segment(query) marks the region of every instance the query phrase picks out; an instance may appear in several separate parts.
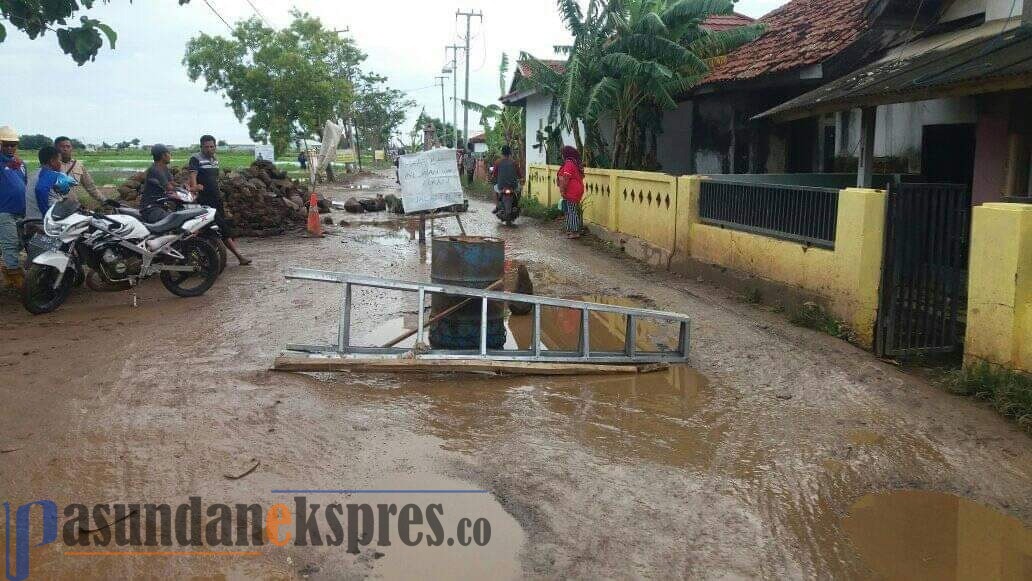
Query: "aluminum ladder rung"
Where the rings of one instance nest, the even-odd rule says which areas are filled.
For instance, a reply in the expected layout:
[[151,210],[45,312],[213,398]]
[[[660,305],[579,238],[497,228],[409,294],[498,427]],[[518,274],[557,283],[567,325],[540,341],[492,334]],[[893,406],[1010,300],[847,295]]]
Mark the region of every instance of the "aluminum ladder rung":
[[[415,344],[420,347],[417,357],[428,359],[492,359],[502,361],[621,363],[655,363],[684,361],[688,359],[690,336],[690,318],[682,314],[589,302],[487,290],[449,285],[385,279],[340,272],[293,268],[287,271],[286,278],[344,285],[336,346],[308,345],[288,345],[286,350],[317,354],[333,353],[349,357],[396,357],[410,353],[412,349],[397,347],[362,347],[352,345],[350,337],[354,287],[416,292],[418,301],[418,319]],[[480,333],[478,349],[466,350],[422,349],[426,327],[424,316],[427,293],[434,293],[480,300]],[[490,350],[487,344],[488,312],[489,301],[511,301],[531,304],[533,321],[530,350]],[[543,307],[579,310],[579,340],[576,351],[543,350],[541,326]],[[591,313],[603,313],[623,316],[626,322],[623,349],[618,352],[591,351]],[[677,349],[668,351],[645,351],[637,349],[637,323],[642,318],[678,324]]]

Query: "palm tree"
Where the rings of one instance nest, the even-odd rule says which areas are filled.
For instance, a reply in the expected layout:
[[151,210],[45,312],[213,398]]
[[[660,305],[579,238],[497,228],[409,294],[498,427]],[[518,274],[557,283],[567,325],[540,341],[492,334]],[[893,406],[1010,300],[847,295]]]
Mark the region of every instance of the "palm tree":
[[[538,89],[554,94],[553,108],[574,136],[578,147],[586,151],[586,161],[596,166],[601,159],[618,168],[646,168],[655,157],[656,137],[661,131],[663,112],[677,108],[677,98],[691,90],[709,71],[711,65],[732,50],[760,36],[763,31],[762,25],[751,25],[725,31],[710,31],[701,26],[709,16],[732,13],[734,6],[732,0],[595,0],[590,0],[583,14],[577,0],[557,0],[560,14],[575,40],[571,46],[557,47],[568,54],[565,71],[561,74],[529,55],[523,54],[533,72],[529,82]],[[599,122],[602,118],[612,121],[613,129],[609,146],[602,139]],[[582,123],[589,142],[582,145],[578,127]]]

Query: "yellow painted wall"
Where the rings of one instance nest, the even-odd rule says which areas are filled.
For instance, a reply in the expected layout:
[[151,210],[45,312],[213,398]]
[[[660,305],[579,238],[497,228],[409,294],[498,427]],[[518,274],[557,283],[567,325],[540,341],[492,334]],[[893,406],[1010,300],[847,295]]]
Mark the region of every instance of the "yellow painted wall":
[[[586,172],[585,219],[589,223],[632,236],[671,254],[674,260],[688,258],[726,267],[768,280],[799,287],[823,297],[831,313],[851,324],[860,343],[871,347],[877,314],[884,238],[886,195],[883,191],[852,188],[840,191],[834,251],[768,237],[702,224],[698,215],[700,184],[704,178],[697,176],[672,177],[664,174],[590,168]],[[1032,373],[1032,205],[993,203],[974,208],[973,217],[965,357],[969,361],[983,360]],[[528,168],[532,194],[544,203],[556,205],[560,197],[555,181],[556,166],[532,165]]]
[[[835,250],[821,249],[765,236],[701,224],[698,215],[698,201],[702,176],[686,176],[677,178],[663,174],[620,170],[588,169],[586,173],[586,196],[585,217],[587,222],[639,239],[677,259],[689,258],[726,267],[761,278],[801,288],[821,296],[832,314],[850,324],[861,344],[872,347],[878,304],[884,234],[886,194],[879,190],[845,189],[839,194]],[[558,189],[554,184],[556,166],[531,166],[534,194],[543,202],[558,203]],[[550,189],[537,185],[548,176]]]
[[585,193],[582,204],[586,222],[599,225],[615,232],[615,201],[614,197],[615,183],[615,172],[611,170],[591,168],[586,168],[585,175]]
[[677,178],[659,173],[618,170],[614,171],[613,202],[610,223],[615,225],[616,230],[647,242],[656,247],[670,252],[674,250],[675,234],[675,227],[677,220]]
[[549,175],[548,166],[540,164],[529,164],[527,172],[528,174],[526,187],[528,194],[535,198],[543,204],[547,205],[550,194],[549,189],[553,187],[549,179]]
[[680,178],[680,189],[692,211],[679,217],[677,256],[687,256],[700,261],[723,266],[758,277],[805,289],[824,298],[831,313],[851,325],[860,344],[872,346],[878,305],[884,232],[886,193],[877,190],[851,189],[842,190],[839,195],[835,247],[832,251],[760,235],[703,224],[698,221],[698,195],[702,178],[689,176]]
[[987,203],[973,209],[969,271],[967,328],[965,342],[965,361],[970,362],[981,360],[1032,373],[1032,204]]

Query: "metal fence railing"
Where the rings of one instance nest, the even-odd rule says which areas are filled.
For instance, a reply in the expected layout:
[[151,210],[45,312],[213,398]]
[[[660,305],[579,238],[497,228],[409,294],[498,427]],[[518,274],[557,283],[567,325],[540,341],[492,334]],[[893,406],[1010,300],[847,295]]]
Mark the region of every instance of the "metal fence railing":
[[823,248],[834,249],[839,191],[835,189],[771,184],[739,183],[708,179],[702,181],[699,206],[701,222],[772,237],[804,243]]

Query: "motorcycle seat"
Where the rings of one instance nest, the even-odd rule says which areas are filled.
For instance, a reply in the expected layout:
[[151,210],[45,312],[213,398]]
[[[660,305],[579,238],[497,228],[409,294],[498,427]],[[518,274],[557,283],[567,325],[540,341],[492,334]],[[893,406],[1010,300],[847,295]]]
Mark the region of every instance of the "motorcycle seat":
[[206,209],[200,208],[198,209],[190,209],[172,213],[156,223],[145,225],[152,234],[160,234],[172,231],[179,228],[188,221],[208,213]]
[[117,213],[129,216],[137,219],[142,220],[142,216],[139,210],[135,208],[125,207],[120,207],[117,209]]

